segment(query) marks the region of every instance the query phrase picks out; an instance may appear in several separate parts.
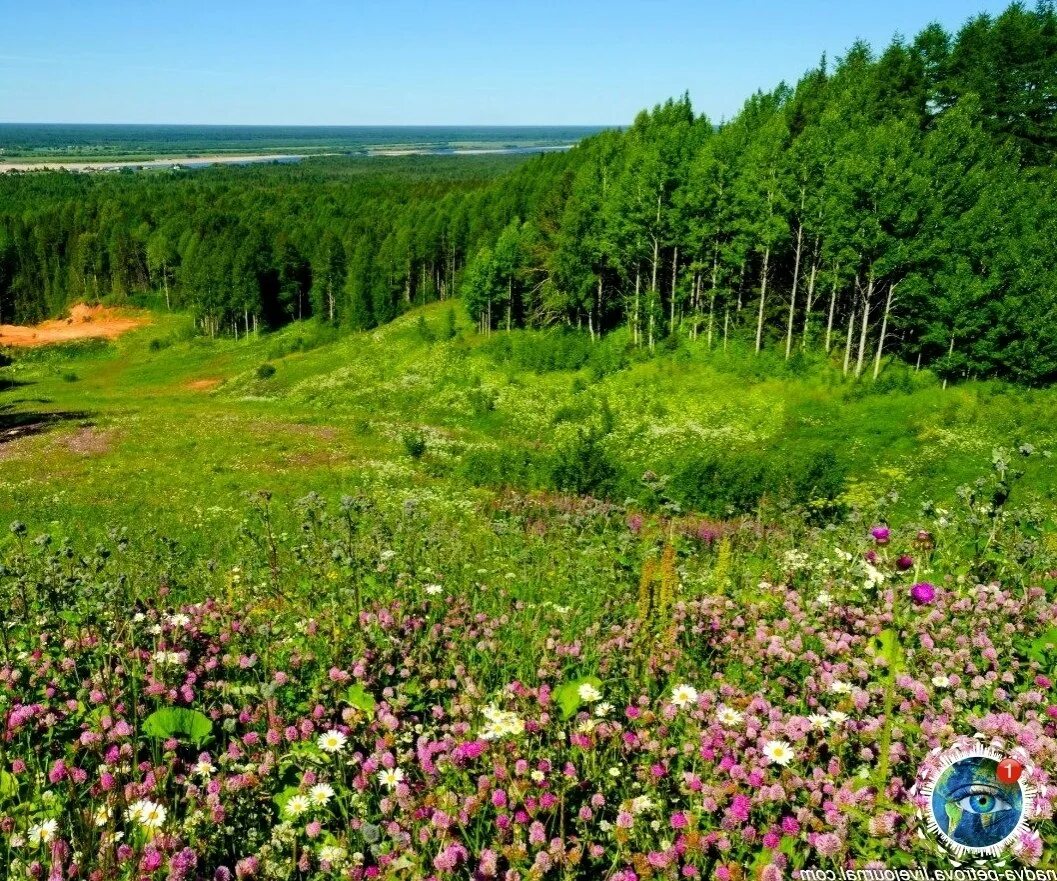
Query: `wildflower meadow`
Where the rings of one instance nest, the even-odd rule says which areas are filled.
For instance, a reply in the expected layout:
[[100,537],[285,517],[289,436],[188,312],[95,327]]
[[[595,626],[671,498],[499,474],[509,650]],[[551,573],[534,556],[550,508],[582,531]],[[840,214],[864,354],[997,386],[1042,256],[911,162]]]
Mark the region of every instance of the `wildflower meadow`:
[[1018,506],[1014,486],[1030,451],[996,453],[990,474],[961,490],[957,507],[925,506],[914,519],[821,523],[793,510],[769,526],[751,517],[713,521],[543,493],[504,495],[472,527],[459,510],[430,498],[308,495],[295,506],[299,528],[279,531],[270,499],[258,496],[240,530],[233,566],[155,539],[132,540],[119,529],[95,547],[38,534],[16,521],[0,575],[8,614],[0,631],[0,858],[12,878],[167,879],[612,879],[788,879],[803,868],[942,866],[947,858],[922,833],[913,780],[933,749],[961,740],[1000,741],[1026,762],[1036,794],[1031,821],[1007,854],[1015,865],[1049,866],[1057,845],[1050,772],[1057,757],[1057,560],[1033,505]]

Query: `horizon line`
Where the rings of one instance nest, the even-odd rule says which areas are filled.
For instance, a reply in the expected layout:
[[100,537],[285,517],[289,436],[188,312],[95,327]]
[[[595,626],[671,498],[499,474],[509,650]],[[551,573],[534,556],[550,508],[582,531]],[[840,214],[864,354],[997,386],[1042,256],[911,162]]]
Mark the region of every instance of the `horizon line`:
[[0,120],[0,125],[73,125],[96,126],[153,126],[238,127],[279,128],[394,128],[406,127],[425,128],[523,128],[527,127],[546,128],[606,128],[627,125],[627,123],[546,123],[533,122],[513,123],[258,123],[236,122],[227,123],[177,122],[99,122]]

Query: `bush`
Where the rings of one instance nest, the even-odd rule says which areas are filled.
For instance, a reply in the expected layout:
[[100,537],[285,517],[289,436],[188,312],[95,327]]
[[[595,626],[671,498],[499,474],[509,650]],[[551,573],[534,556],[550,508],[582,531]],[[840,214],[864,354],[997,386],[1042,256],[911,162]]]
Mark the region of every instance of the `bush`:
[[431,344],[436,341],[436,336],[428,323],[422,315],[419,315],[415,325],[415,333],[419,340],[427,344]]
[[276,368],[268,362],[260,364],[256,370],[256,376],[258,380],[266,380],[274,376],[276,372]]
[[9,366],[13,363],[12,358],[5,353],[0,350],[0,368]]
[[461,477],[476,486],[485,486],[499,488],[512,487],[522,489],[530,489],[545,485],[547,476],[545,470],[541,468],[539,458],[529,450],[504,446],[496,449],[488,448],[472,448],[461,457],[457,471]]
[[425,438],[421,433],[410,431],[402,433],[401,439],[406,453],[413,459],[420,459],[426,451],[427,447],[427,443]]
[[79,378],[77,374],[71,371],[68,371],[61,374],[62,380],[68,383],[72,383],[78,381]]
[[672,497],[687,507],[715,516],[753,513],[766,495],[790,504],[807,506],[832,511],[845,488],[846,470],[832,449],[809,444],[790,449],[773,449],[723,452],[716,451],[686,459],[676,465],[668,486]]
[[615,488],[619,471],[609,455],[600,443],[601,432],[593,428],[586,429],[580,428],[573,440],[562,447],[555,453],[551,469],[551,485],[560,491],[604,497],[608,496]]

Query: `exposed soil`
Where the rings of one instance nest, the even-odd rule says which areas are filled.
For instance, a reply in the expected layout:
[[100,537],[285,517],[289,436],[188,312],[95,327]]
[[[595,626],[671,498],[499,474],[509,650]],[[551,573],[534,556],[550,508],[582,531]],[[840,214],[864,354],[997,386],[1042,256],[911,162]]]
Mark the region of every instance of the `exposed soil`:
[[86,455],[104,453],[109,448],[110,432],[98,430],[89,426],[81,428],[72,435],[62,438],[62,442],[66,448],[72,452]]
[[186,386],[189,389],[199,391],[209,391],[214,389],[221,383],[221,379],[211,378],[204,378],[202,379],[194,380],[187,383]]
[[0,346],[23,347],[33,347],[78,340],[98,338],[113,339],[128,331],[149,323],[145,316],[99,305],[93,306],[78,304],[71,309],[69,318],[50,320],[34,326],[0,325]]

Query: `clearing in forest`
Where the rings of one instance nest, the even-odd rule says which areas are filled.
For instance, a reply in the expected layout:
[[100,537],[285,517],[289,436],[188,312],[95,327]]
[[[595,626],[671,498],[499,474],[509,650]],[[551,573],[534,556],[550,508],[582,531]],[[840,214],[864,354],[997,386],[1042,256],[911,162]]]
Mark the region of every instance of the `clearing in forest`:
[[149,319],[143,314],[100,305],[91,306],[84,303],[73,306],[67,318],[51,320],[31,326],[0,324],[0,346],[23,347],[33,347],[56,343],[95,338],[113,339],[128,331],[149,323]]

